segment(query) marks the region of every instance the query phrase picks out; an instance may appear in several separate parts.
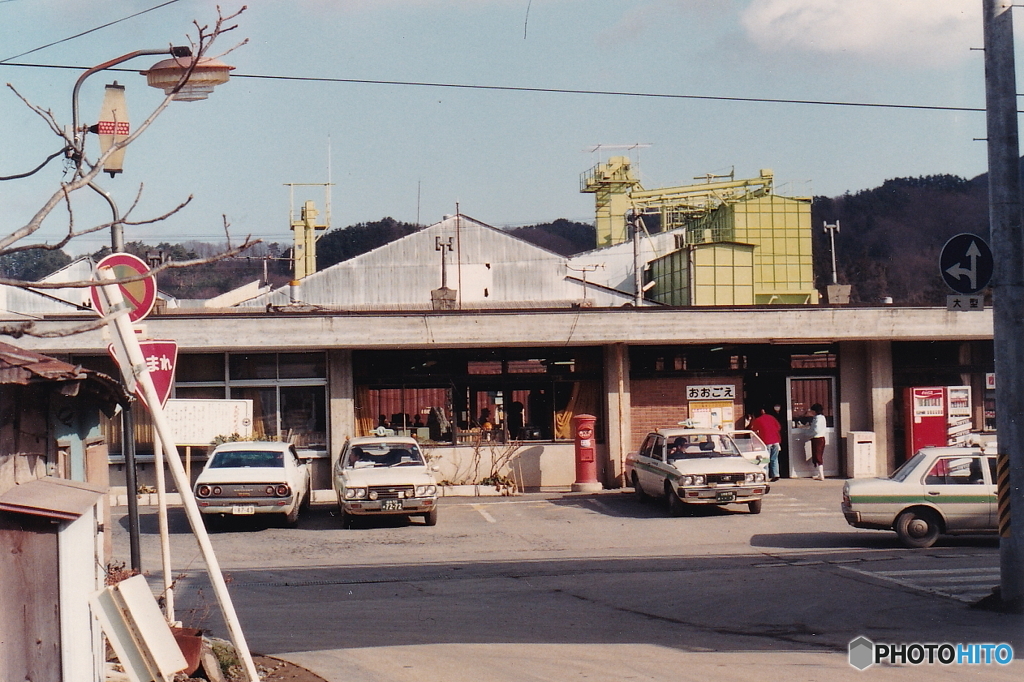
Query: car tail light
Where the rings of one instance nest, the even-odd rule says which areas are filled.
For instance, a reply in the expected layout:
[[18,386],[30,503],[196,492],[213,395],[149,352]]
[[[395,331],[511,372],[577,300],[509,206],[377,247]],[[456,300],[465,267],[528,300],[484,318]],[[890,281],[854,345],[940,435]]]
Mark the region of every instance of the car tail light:
[[280,485],[276,486],[275,492],[277,496],[282,497],[287,497],[290,493],[290,487],[284,483]]
[[206,485],[201,485],[196,488],[196,495],[199,497],[207,497],[211,494],[211,490],[210,486]]
[[219,486],[213,486],[212,490],[212,494],[215,496],[220,496],[222,493],[222,488]]
[[275,486],[272,485],[268,485],[265,490],[266,495],[269,496],[275,496]]

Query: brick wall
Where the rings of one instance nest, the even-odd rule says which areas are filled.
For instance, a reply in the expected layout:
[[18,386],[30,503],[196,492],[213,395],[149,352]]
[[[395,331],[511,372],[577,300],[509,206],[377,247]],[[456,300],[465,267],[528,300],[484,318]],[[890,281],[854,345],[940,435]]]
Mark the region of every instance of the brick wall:
[[[735,384],[736,388],[735,395],[743,396],[742,379],[738,377],[692,378],[630,379],[631,418],[630,451],[637,450],[648,432],[658,428],[670,428],[689,418],[688,405],[685,392],[687,386]],[[742,401],[734,404],[734,413],[737,419],[742,415]]]

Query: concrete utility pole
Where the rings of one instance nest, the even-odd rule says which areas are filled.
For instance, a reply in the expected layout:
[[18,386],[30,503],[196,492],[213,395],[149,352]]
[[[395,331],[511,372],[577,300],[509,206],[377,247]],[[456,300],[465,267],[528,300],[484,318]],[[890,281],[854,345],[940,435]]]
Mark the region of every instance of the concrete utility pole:
[[989,190],[990,233],[994,257],[993,309],[998,447],[998,515],[1000,539],[1000,597],[1005,610],[1024,613],[1024,439],[1024,321],[1019,316],[1024,307],[1024,234],[1022,226],[1016,84],[1011,0],[983,0]]

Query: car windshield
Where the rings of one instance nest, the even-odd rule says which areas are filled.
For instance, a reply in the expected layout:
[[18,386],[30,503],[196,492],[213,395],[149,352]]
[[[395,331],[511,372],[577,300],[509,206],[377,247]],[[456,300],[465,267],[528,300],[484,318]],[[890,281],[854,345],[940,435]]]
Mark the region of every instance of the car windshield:
[[210,464],[210,468],[284,468],[284,453],[280,451],[242,450],[233,450],[215,453]]
[[352,468],[407,466],[426,465],[417,446],[409,443],[384,443],[378,443],[354,445],[350,448],[347,460],[347,466]]
[[668,437],[668,459],[685,459],[739,456],[739,451],[730,437],[720,434],[689,434],[685,435]]
[[766,447],[763,441],[755,434],[751,432],[740,432],[731,434],[732,441],[740,451],[744,453],[759,452],[764,451]]
[[899,482],[903,482],[918,465],[925,456],[924,453],[918,452],[915,456],[908,460],[895,471],[891,474],[890,479]]

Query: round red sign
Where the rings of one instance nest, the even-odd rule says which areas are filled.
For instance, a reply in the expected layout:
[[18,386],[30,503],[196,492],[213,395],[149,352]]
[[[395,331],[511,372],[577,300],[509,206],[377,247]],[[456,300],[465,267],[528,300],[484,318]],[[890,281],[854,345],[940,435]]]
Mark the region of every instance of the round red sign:
[[[145,318],[151,311],[156,301],[157,288],[154,275],[140,280],[118,284],[129,311],[129,318],[133,323]],[[116,278],[121,279],[144,275],[149,272],[149,266],[141,259],[129,253],[115,253],[102,258],[96,266],[97,271],[104,266],[112,269]],[[95,311],[102,315],[106,313],[106,302],[98,286],[92,286],[91,297]]]

